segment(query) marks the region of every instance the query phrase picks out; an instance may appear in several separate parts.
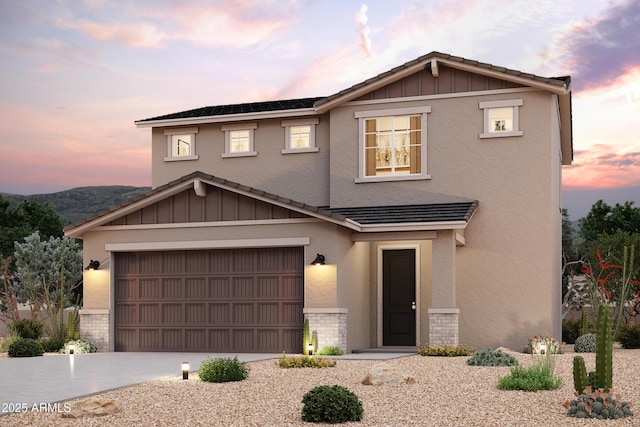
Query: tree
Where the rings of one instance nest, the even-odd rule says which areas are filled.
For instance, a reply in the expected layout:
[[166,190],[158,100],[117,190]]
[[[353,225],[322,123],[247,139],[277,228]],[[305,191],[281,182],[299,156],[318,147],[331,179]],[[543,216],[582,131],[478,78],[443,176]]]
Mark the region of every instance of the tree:
[[629,233],[640,233],[640,208],[633,207],[634,201],[627,201],[623,205],[617,204],[612,208],[602,200],[598,200],[592,207],[589,213],[579,221],[580,225],[580,234],[585,242],[592,242],[598,239],[599,235],[604,234],[611,234],[618,230]]
[[33,199],[28,199],[21,202],[15,209],[9,209],[10,203],[0,196],[0,258],[5,258],[11,256],[14,251],[14,242],[22,242],[24,238],[32,234],[33,232],[38,231],[41,237],[47,239],[52,236],[57,237],[63,237],[63,222],[53,207],[48,204],[41,204]]
[[82,274],[82,255],[79,243],[74,239],[66,237],[59,238],[51,237],[47,240],[41,240],[38,231],[25,238],[23,243],[15,243],[15,258],[16,272],[12,287],[18,302],[29,304],[34,320],[40,314],[41,310],[45,310],[47,314],[45,327],[50,338],[64,339],[65,335],[63,309],[72,305],[71,297],[72,291],[81,284]]

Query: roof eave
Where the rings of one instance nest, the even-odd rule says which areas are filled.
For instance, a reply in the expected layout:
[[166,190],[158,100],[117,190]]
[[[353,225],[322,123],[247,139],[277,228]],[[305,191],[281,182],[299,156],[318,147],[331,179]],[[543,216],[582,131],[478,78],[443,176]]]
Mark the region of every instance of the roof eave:
[[213,123],[218,123],[234,121],[242,121],[266,119],[314,116],[319,114],[314,108],[303,108],[299,109],[294,109],[232,114],[216,115],[171,119],[145,120],[134,121],[137,128],[148,128],[193,125]]

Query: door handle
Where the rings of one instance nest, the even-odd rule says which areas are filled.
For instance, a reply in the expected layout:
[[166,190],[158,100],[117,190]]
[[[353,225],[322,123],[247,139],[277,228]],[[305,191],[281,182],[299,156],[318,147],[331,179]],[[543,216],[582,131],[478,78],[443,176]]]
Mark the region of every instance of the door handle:
[[416,309],[416,303],[414,300],[411,305],[411,309],[415,311]]

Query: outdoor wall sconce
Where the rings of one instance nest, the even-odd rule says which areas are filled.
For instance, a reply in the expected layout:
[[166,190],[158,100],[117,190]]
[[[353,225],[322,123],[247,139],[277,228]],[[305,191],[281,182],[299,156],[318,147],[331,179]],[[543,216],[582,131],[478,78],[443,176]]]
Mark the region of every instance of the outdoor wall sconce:
[[189,362],[185,361],[186,362],[182,362],[182,376],[183,380],[187,380],[188,379],[189,371]]
[[307,346],[308,354],[309,356],[313,356],[313,345],[310,341]]
[[85,269],[88,270],[93,271],[91,270],[96,270],[99,268],[100,264],[100,262],[96,260],[90,260],[90,262]]
[[315,259],[311,264],[314,265],[325,265],[325,256],[318,253]]
[[72,355],[74,354],[75,350],[75,345],[74,343],[70,343],[69,346],[69,354]]

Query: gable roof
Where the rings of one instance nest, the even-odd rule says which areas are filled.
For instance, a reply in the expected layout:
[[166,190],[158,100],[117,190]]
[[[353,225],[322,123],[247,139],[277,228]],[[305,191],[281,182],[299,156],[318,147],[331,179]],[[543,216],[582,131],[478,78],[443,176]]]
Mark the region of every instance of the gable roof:
[[454,229],[464,229],[477,207],[479,202],[467,199],[459,202],[410,205],[344,208],[334,209],[309,205],[198,171],[151,190],[145,194],[102,212],[65,227],[65,235],[80,238],[86,231],[109,224],[115,220],[192,187],[195,191],[203,184],[209,185],[273,204],[280,207],[292,210],[310,217],[337,224],[358,232],[390,231]]

